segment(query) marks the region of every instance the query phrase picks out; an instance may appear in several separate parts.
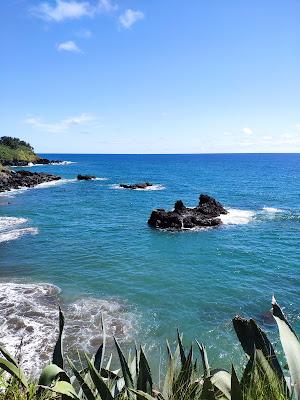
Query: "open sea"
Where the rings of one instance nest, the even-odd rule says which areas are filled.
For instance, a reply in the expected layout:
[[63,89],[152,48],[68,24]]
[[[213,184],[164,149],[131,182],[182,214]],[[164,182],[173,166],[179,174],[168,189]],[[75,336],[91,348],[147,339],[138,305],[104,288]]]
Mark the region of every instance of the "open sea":
[[[135,342],[146,344],[146,350],[152,360],[163,355],[166,337],[174,343],[177,328],[183,332],[186,344],[196,338],[206,344],[211,364],[215,367],[223,367],[243,357],[230,320],[237,314],[255,318],[268,332],[273,341],[277,343],[277,331],[269,315],[273,293],[299,334],[300,331],[300,154],[170,155],[100,155],[42,154],[46,158],[70,161],[66,165],[30,166],[29,171],[44,171],[62,176],[62,181],[0,194],[0,341],[14,353],[22,341],[23,350],[22,363],[28,370],[33,363],[46,363],[57,334],[57,305],[61,304],[67,321],[66,344],[68,351],[83,350],[93,352],[101,341],[100,316],[102,311],[109,336],[115,335],[125,345]],[[223,218],[224,225],[213,229],[179,232],[156,231],[146,224],[153,208],[172,209],[176,200],[182,199],[187,206],[196,206],[201,193],[211,194],[231,212]],[[132,191],[118,188],[118,183],[132,183],[150,181],[156,185],[150,190]],[[98,179],[91,181],[76,181],[77,173],[95,175]]]

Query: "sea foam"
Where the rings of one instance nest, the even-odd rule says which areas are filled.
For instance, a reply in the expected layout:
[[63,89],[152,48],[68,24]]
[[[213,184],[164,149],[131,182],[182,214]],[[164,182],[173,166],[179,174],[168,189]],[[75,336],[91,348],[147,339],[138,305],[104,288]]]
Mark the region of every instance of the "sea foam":
[[[58,333],[58,306],[60,302],[60,289],[54,285],[43,283],[39,284],[25,283],[0,283],[0,343],[14,356],[20,357],[20,362],[25,371],[31,374],[38,373],[43,366],[50,360]],[[79,350],[94,353],[102,341],[101,328],[101,314],[103,315],[109,344],[113,335],[120,340],[130,339],[134,329],[133,321],[136,321],[136,316],[129,311],[127,306],[114,299],[82,298],[68,305],[62,306],[66,316],[65,337],[66,352]]]
[[28,234],[35,235],[38,233],[38,229],[34,227],[24,227],[22,226],[28,222],[28,220],[24,218],[9,217],[0,217],[0,243],[15,240],[23,236]]
[[150,186],[144,187],[146,188],[129,189],[121,187],[119,184],[115,184],[111,185],[112,190],[113,189],[120,190],[139,191],[157,191],[166,189],[166,187],[164,185],[160,184],[154,184]]
[[246,210],[235,209],[229,208],[228,210],[228,214],[222,214],[220,217],[224,225],[234,225],[245,224],[249,223],[252,219],[254,217],[255,213],[254,211]]

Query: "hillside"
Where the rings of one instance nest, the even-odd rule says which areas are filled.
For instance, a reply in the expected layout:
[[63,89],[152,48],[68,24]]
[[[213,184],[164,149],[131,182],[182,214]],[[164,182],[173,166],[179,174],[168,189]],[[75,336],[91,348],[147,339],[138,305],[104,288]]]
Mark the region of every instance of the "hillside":
[[4,136],[0,138],[0,164],[5,165],[13,165],[16,163],[26,163],[39,161],[39,157],[35,154],[32,146],[24,141],[17,138],[7,137],[9,136]]

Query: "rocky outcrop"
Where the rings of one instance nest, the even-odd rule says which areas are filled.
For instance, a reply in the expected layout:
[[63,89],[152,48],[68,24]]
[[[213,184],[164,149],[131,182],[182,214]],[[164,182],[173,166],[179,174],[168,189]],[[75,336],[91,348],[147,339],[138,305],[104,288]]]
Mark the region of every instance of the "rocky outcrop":
[[77,176],[77,180],[91,180],[96,179],[96,176],[88,175],[84,175],[78,174]]
[[143,182],[145,183],[128,184],[121,184],[119,185],[121,188],[133,190],[140,189],[145,189],[149,187],[153,186],[153,184],[148,182]]
[[61,163],[63,162],[60,160],[51,160],[43,158],[38,158],[37,160],[29,162],[28,161],[24,161],[14,160],[15,161],[2,160],[1,163],[4,166],[9,166],[22,167],[30,165],[45,165]]
[[194,208],[189,208],[185,206],[183,202],[179,200],[175,203],[174,210],[170,211],[166,211],[163,209],[159,209],[152,211],[151,215],[148,221],[149,225],[156,228],[162,229],[179,230],[190,229],[198,227],[213,227],[222,224],[220,217],[221,214],[227,214],[228,212],[221,204],[213,198],[202,193],[199,198],[199,205]]
[[0,192],[8,191],[12,189],[18,189],[22,187],[33,187],[41,183],[60,180],[62,178],[55,175],[43,173],[24,171],[23,170],[19,171],[13,171],[4,169],[0,173]]

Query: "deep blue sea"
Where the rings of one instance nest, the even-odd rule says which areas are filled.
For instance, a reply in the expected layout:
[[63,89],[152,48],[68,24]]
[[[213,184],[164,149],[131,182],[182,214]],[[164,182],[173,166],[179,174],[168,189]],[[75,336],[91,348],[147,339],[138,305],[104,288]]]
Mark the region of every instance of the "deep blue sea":
[[[53,339],[53,326],[56,327],[57,303],[62,304],[68,322],[67,339],[69,348],[95,349],[101,340],[100,313],[104,313],[108,335],[115,334],[124,344],[126,340],[146,343],[151,358],[163,351],[165,339],[175,340],[177,327],[183,333],[187,343],[196,338],[206,344],[211,362],[215,367],[227,365],[240,356],[238,342],[232,329],[231,319],[237,314],[255,318],[276,341],[276,329],[268,315],[273,294],[300,333],[300,154],[170,155],[94,155],[46,154],[46,158],[66,160],[74,163],[63,165],[33,166],[29,171],[43,171],[59,175],[64,179],[56,184],[42,185],[37,188],[6,193],[0,196],[0,277],[1,341],[13,350],[22,337],[28,356],[24,363],[32,361],[37,348],[51,349]],[[147,220],[153,208],[172,209],[176,200],[181,199],[189,206],[195,206],[201,193],[210,194],[231,210],[222,227],[200,231],[170,232],[157,231],[148,227]],[[118,183],[132,183],[150,180],[156,190],[132,191],[118,188]],[[75,181],[78,173],[95,175],[99,179],[91,181]]]

